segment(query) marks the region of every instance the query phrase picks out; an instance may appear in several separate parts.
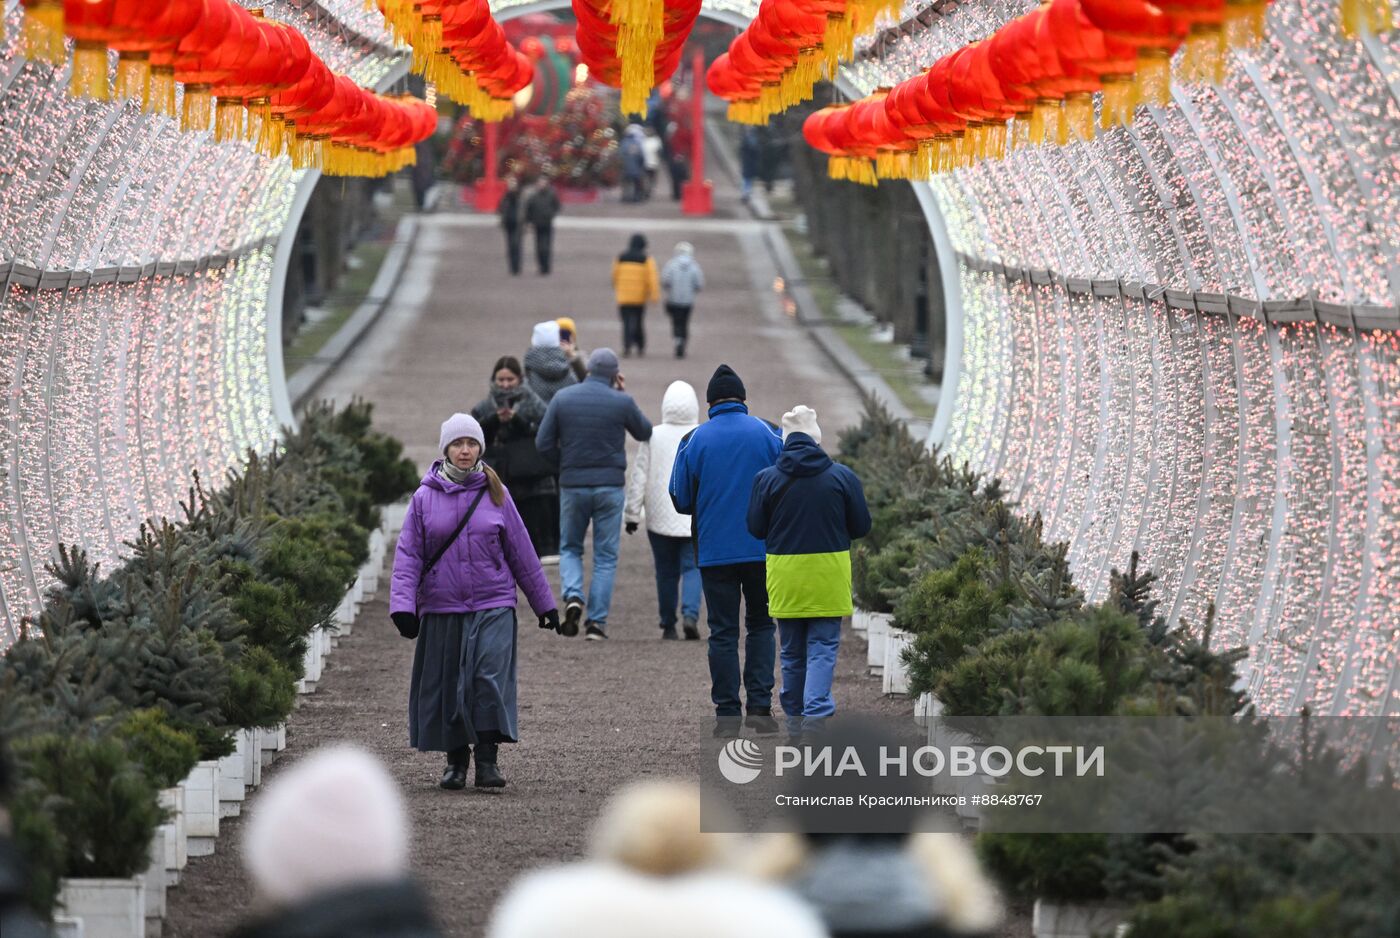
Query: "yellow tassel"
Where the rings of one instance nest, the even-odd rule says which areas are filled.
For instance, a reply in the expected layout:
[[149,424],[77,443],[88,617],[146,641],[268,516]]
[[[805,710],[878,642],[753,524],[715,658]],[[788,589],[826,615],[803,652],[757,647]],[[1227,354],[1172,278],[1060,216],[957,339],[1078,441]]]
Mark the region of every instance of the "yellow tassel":
[[1131,122],[1133,112],[1136,105],[1136,86],[1133,76],[1106,76],[1103,85],[1102,114],[1100,126],[1105,129],[1125,125]]
[[144,110],[148,110],[150,94],[151,76],[148,52],[119,52],[116,85],[116,97],[121,100],[130,100],[135,102]]
[[25,56],[31,60],[40,61],[56,66],[62,64],[64,57],[64,6],[62,0],[40,0],[40,2],[25,7],[22,30]]
[[1031,113],[1028,131],[1028,142],[1035,146],[1043,145],[1046,141],[1049,128],[1048,121],[1054,119],[1055,115],[1050,111],[1054,104],[1046,100],[1037,100]]
[[187,132],[209,130],[212,118],[212,105],[211,86],[207,84],[189,84],[185,86],[181,114],[181,129]]
[[1003,160],[1006,155],[1006,151],[1008,128],[1005,123],[998,123],[989,127],[987,131],[987,158],[997,161]]
[[104,43],[98,42],[81,41],[75,44],[69,87],[70,94],[75,97],[85,97],[103,101],[110,100],[110,91],[108,77],[107,49]]
[[1266,21],[1267,3],[1262,0],[1227,0],[1225,11],[1225,20],[1226,44],[1232,48],[1255,46],[1264,36]]
[[241,99],[232,99],[218,98],[215,105],[214,132],[214,138],[216,142],[232,142],[242,138],[244,131],[243,120],[244,114]]
[[1069,96],[1062,109],[1063,121],[1066,130],[1067,142],[1093,140],[1095,135],[1094,112],[1094,102],[1093,95],[1089,93],[1074,93]]
[[1355,39],[1360,37],[1362,31],[1363,15],[1362,8],[1364,0],[1340,0],[1340,26],[1343,36],[1348,39]]
[[1164,107],[1171,103],[1171,62],[1169,54],[1163,49],[1144,49],[1141,54],[1140,67],[1136,77],[1135,94],[1136,103]]
[[1389,31],[1394,28],[1394,17],[1390,0],[1341,0],[1341,27],[1343,35],[1349,39],[1356,39],[1366,35]]
[[244,126],[244,139],[255,148],[259,148],[259,142],[263,136],[265,124],[271,118],[270,99],[266,98],[251,98],[242,101],[246,112],[246,120]]
[[284,141],[284,123],[279,115],[270,114],[262,123],[257,143],[258,150],[269,159],[275,159],[283,155]]
[[1181,65],[1182,80],[1190,82],[1220,84],[1225,80],[1228,57],[1224,30],[1217,24],[1194,24],[1188,37]]
[[176,97],[176,85],[173,66],[152,66],[150,72],[150,83],[146,110],[151,113],[161,114],[173,118],[178,116]]

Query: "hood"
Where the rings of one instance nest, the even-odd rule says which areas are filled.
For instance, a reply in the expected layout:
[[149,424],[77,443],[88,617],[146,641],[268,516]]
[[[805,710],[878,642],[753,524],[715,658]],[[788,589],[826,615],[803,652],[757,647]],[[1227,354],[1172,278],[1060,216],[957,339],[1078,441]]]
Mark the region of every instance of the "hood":
[[678,380],[671,383],[663,396],[662,409],[662,423],[678,425],[694,425],[698,423],[698,397],[693,387],[685,381]]
[[677,268],[691,269],[697,267],[697,262],[692,255],[684,253],[677,253],[672,256],[669,264]]
[[486,483],[485,473],[474,473],[462,484],[454,483],[440,475],[438,470],[445,460],[439,459],[434,461],[428,471],[422,479],[420,484],[446,492],[473,491]]
[[559,380],[571,369],[568,359],[562,348],[556,344],[552,346],[534,346],[526,352],[523,363],[527,372],[534,372],[549,380]]
[[831,932],[855,931],[866,932],[903,931],[932,925],[941,918],[938,900],[932,892],[927,877],[913,858],[896,844],[837,842],[816,853],[789,884],[793,890],[813,907]]
[[816,475],[826,470],[832,463],[831,459],[811,437],[804,433],[796,432],[790,434],[776,462],[777,468],[785,474],[797,477],[804,477]]
[[558,346],[560,342],[560,324],[556,321],[545,321],[534,325],[532,332],[532,347],[545,347]]

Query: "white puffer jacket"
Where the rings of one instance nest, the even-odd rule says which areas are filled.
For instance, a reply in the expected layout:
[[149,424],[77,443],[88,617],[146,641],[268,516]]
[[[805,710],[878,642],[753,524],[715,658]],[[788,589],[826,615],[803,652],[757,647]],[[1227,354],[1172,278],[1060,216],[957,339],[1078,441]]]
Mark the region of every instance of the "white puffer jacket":
[[647,530],[671,537],[688,537],[692,535],[691,516],[678,513],[673,506],[668,491],[672,469],[681,439],[698,425],[698,399],[694,388],[686,382],[677,380],[665,392],[662,405],[662,423],[654,427],[650,442],[642,443],[629,471],[624,520],[628,523],[640,523],[645,520]]

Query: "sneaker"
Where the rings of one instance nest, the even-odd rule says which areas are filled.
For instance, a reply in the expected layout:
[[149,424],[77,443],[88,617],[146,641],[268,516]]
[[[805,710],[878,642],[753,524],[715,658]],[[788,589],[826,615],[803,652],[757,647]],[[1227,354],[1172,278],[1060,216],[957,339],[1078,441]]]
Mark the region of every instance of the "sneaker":
[[679,638],[674,626],[668,627],[663,626],[661,633],[661,640],[678,640]]
[[584,612],[583,602],[577,598],[565,598],[565,611],[560,630],[561,634],[567,637],[572,637],[578,635],[580,622]]
[[590,621],[586,625],[586,630],[585,639],[591,641],[602,641],[608,638],[605,632],[594,623]]
[[777,721],[771,714],[771,708],[750,708],[744,722],[746,726],[755,731],[756,735],[763,736],[778,735],[780,727]]
[[560,561],[560,556],[557,554],[543,555],[539,559],[541,565],[548,566],[557,566]]
[[685,640],[698,640],[700,637],[697,620],[688,616],[683,618],[683,632]]
[[717,716],[715,726],[711,736],[715,738],[736,738],[740,736],[742,721],[741,717],[737,715],[729,716]]

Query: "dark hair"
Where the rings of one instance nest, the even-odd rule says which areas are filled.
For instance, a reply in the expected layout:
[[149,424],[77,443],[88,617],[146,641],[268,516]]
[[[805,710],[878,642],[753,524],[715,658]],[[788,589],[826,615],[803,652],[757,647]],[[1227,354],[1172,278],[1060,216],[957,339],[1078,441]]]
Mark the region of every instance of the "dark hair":
[[518,378],[523,378],[523,370],[521,364],[517,358],[508,355],[502,357],[497,360],[491,372],[491,377],[493,381],[500,370],[508,370],[515,374]]
[[628,251],[644,251],[647,247],[647,241],[646,236],[640,233],[636,233],[631,236],[628,247]]

